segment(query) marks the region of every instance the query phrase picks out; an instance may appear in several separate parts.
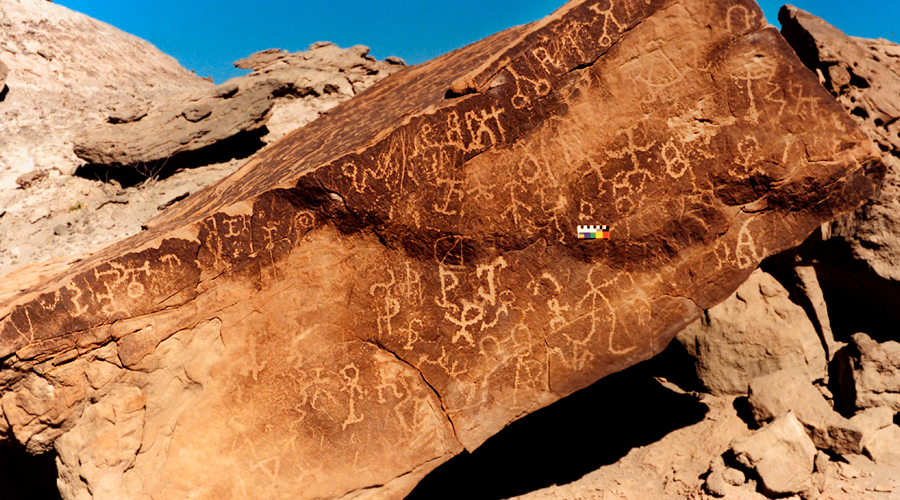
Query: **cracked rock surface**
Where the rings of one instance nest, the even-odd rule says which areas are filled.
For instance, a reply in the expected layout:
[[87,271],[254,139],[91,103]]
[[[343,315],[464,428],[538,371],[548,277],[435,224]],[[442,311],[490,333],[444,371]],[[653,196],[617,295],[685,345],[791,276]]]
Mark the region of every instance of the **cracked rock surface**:
[[[64,267],[39,266],[7,276],[0,290],[1,436],[34,451],[56,447],[62,492],[69,498],[403,498],[425,474],[464,449],[472,450],[513,421],[662,350],[680,329],[737,289],[764,257],[798,244],[823,222],[861,206],[883,174],[880,157],[862,132],[798,59],[752,1],[614,1],[604,8],[575,0],[542,21],[506,31],[394,75],[271,146],[229,176],[170,207],[139,233]],[[609,223],[611,240],[578,240],[576,226]],[[202,124],[205,108],[187,114]]]

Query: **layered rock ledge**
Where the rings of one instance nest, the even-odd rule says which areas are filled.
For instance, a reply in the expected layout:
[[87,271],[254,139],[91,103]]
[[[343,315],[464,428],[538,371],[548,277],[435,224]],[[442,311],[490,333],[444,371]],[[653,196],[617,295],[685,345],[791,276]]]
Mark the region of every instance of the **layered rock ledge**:
[[[822,223],[864,204],[885,171],[876,149],[749,0],[574,2],[539,22],[508,30],[387,79],[271,147],[229,177],[191,196],[148,224],[148,230],[80,260],[62,273],[17,273],[4,280],[0,293],[1,435],[37,452],[56,447],[62,495],[67,498],[401,498],[432,469],[464,449],[472,450],[512,421],[662,350],[680,329],[736,290],[764,257],[798,244]],[[577,225],[610,224],[610,240],[580,240]]]

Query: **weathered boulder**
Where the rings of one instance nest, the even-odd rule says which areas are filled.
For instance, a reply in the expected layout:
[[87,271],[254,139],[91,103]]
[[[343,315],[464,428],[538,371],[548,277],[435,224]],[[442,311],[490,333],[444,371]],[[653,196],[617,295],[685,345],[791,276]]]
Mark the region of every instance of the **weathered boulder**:
[[254,132],[264,126],[273,102],[269,97],[279,87],[275,81],[248,81],[241,85],[224,85],[197,93],[182,95],[152,106],[148,111],[145,105],[117,110],[105,124],[85,131],[75,139],[74,153],[90,164],[133,168],[146,177],[154,177],[173,160],[169,168],[178,168],[176,155],[195,151],[234,138],[240,134]]
[[48,178],[48,171],[41,169],[21,174],[15,181],[17,185],[23,189],[28,189],[34,185]]
[[715,457],[711,463],[708,475],[704,485],[708,493],[715,497],[725,497],[729,491],[729,486],[740,486],[744,484],[746,480],[745,474],[741,471],[725,465],[724,458],[720,455]]
[[677,339],[694,359],[697,378],[711,394],[746,395],[749,382],[754,378],[784,369],[793,369],[800,373],[807,382],[823,378],[826,373],[826,357],[822,342],[804,309],[791,301],[787,290],[769,274],[757,268],[730,298],[706,311],[701,318],[678,334]]
[[[264,145],[259,139],[270,132],[266,126],[275,111],[276,101],[301,101],[297,103],[286,102],[279,108],[270,142],[280,138],[301,123],[311,121],[327,110],[401,68],[368,56],[369,49],[363,45],[342,49],[331,43],[315,44],[306,52],[291,53],[275,49],[266,50],[236,62],[234,66],[255,70],[249,75],[233,79],[215,88],[178,96],[151,106],[140,102],[116,110],[105,125],[86,130],[75,139],[74,153],[89,164],[84,175],[97,175],[93,172],[101,166],[113,168],[112,175],[107,168],[100,177],[112,177],[125,184],[150,177],[167,176],[178,169],[249,155]],[[312,109],[303,97],[337,96]],[[305,120],[296,117],[298,111],[304,116],[311,115]],[[131,170],[139,174],[129,180]]]
[[893,421],[895,412],[889,407],[881,406],[882,407],[869,408],[858,412],[850,418],[850,421],[861,430],[863,434],[862,445],[865,447],[876,432],[893,424]]
[[850,409],[861,409],[888,406],[895,411],[900,411],[900,343],[893,341],[878,343],[862,332],[853,334],[851,343],[839,351],[835,359],[837,382],[841,399]]
[[[464,448],[472,450],[513,421],[662,350],[679,330],[732,293],[766,256],[797,244],[822,222],[862,204],[881,175],[879,159],[867,139],[794,55],[751,0],[658,1],[622,0],[606,6],[574,0],[543,21],[516,27],[391,77],[270,147],[229,177],[171,207],[139,234],[80,260],[58,275],[28,269],[29,286],[13,275],[0,284],[0,348],[4,422],[0,434],[40,449],[56,445],[63,491],[78,499],[115,486],[118,498],[401,498],[428,472]],[[611,224],[612,239],[578,239],[581,224]],[[131,427],[142,422],[139,447]]]
[[883,39],[871,40],[848,36],[818,17],[788,5],[779,12],[783,35],[807,67],[818,74],[821,82],[861,127],[880,150],[887,172],[883,183],[870,201],[858,210],[824,226],[824,239],[837,247],[828,255],[816,255],[819,276],[831,297],[833,323],[846,330],[846,335],[862,330],[876,337],[890,338],[896,334],[891,326],[900,321],[900,308],[896,307],[900,293],[900,209],[896,201],[900,195],[900,60],[900,45]]
[[791,411],[802,424],[818,449],[824,449],[840,454],[858,454],[862,452],[863,430],[855,424],[834,411],[825,399],[806,379],[804,372],[789,369],[779,371],[753,379],[750,384],[748,400],[756,422],[761,425],[769,422]]
[[233,63],[236,68],[251,70],[259,70],[266,66],[287,56],[290,52],[280,49],[273,48],[264,50],[253,54],[244,59],[238,60]]
[[816,448],[793,413],[789,412],[749,436],[736,439],[731,448],[737,461],[744,466],[756,471],[760,479],[760,485],[767,495],[782,495],[806,492],[812,488],[812,477]]
[[880,465],[888,465],[896,467],[900,466],[900,425],[891,424],[874,432],[871,437],[866,443],[864,453],[876,463]]

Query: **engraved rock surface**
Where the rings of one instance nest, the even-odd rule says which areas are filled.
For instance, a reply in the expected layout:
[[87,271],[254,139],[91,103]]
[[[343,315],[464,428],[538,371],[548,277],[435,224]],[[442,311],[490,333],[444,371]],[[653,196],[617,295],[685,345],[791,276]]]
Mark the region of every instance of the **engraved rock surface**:
[[[117,169],[138,171],[135,180],[168,175],[180,168],[225,161],[233,157],[246,157],[264,145],[261,136],[268,135],[266,142],[273,142],[297,127],[296,108],[312,118],[363,90],[376,81],[403,68],[368,56],[369,48],[360,45],[343,50],[332,43],[319,42],[306,51],[293,54],[275,49],[260,52],[235,63],[236,67],[256,70],[249,75],[235,78],[214,88],[184,94],[149,105],[141,102],[118,109],[109,118],[107,123],[84,131],[74,141],[74,154],[89,164],[87,171],[101,165]],[[319,110],[313,109],[303,98],[318,98],[324,96],[335,96],[319,103]],[[274,134],[264,127],[277,110]],[[115,172],[111,175],[128,184],[127,173]]]
[[677,339],[694,359],[696,375],[707,391],[713,394],[745,395],[749,384],[754,378],[784,369],[795,369],[808,382],[824,378],[826,374],[826,353],[813,325],[802,308],[791,301],[787,290],[774,278],[761,269],[756,269],[729,299],[704,312],[702,317],[678,334]]
[[[679,330],[737,289],[764,257],[798,244],[823,222],[862,205],[883,172],[877,152],[749,0],[671,1],[618,0],[604,5],[575,0],[542,21],[505,31],[389,78],[268,148],[229,177],[185,199],[146,225],[147,229],[54,273],[35,268],[12,275],[0,285],[0,386],[4,391],[0,434],[37,450],[57,446],[61,479],[74,499],[120,487],[116,498],[402,498],[428,472],[464,449],[472,450],[513,421],[662,350]],[[610,240],[579,240],[575,228],[582,224],[610,224]],[[139,447],[132,427],[143,424]],[[109,451],[109,439],[124,444]]]

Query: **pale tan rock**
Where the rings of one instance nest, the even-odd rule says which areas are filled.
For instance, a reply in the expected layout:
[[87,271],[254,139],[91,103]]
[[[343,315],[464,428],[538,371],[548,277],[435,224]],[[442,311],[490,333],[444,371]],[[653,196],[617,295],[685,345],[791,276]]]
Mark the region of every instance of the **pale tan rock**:
[[815,326],[826,352],[826,357],[829,362],[834,355],[844,344],[836,341],[831,326],[828,311],[823,292],[818,279],[815,267],[808,265],[798,265],[794,267],[794,272],[798,280],[800,289],[806,298],[812,311],[811,318],[815,320]]
[[878,343],[863,332],[852,335],[850,345],[840,351],[835,360],[839,388],[842,399],[855,410],[882,406],[890,407],[895,412],[900,411],[900,343],[893,341]]
[[863,435],[862,443],[864,447],[868,441],[870,441],[874,433],[892,424],[895,412],[889,407],[882,406],[880,407],[870,408],[860,411],[851,417],[850,421],[862,431]]
[[734,468],[729,467],[723,470],[723,478],[725,482],[733,486],[738,486],[742,485],[746,482],[746,478],[745,474],[741,471]]
[[4,64],[2,60],[0,60],[0,94],[4,93],[6,86],[6,79],[9,72],[9,68]]
[[678,334],[677,339],[694,359],[697,377],[708,391],[714,394],[746,394],[748,385],[753,378],[783,369],[793,369],[802,372],[806,381],[824,378],[826,370],[825,353],[818,335],[804,310],[789,300],[788,293],[779,282],[758,268],[736,292],[722,303],[706,311],[702,317]]
[[174,58],[164,54],[147,42],[60,5],[38,0],[4,0],[0,5],[0,45],[14,48],[15,52],[0,50],[3,60],[9,71],[6,81],[8,89],[0,106],[0,191],[15,188],[14,179],[31,170],[56,168],[70,172],[83,163],[73,154],[71,142],[76,133],[101,125],[116,104],[135,101],[135,95],[149,101],[171,96],[183,92],[208,88],[212,85],[180,66]]
[[786,369],[755,378],[750,382],[748,401],[758,424],[768,423],[790,411],[801,422],[818,449],[825,449],[840,454],[861,454],[864,432],[857,425],[834,411],[828,403],[814,387],[806,380],[805,373],[792,369]]
[[732,449],[738,462],[747,467],[755,470],[760,477],[761,485],[767,493],[777,495],[799,493],[809,490],[812,486],[811,478],[816,452],[816,448],[793,413],[788,412],[748,437],[736,440],[732,445]]
[[891,424],[874,432],[865,445],[865,454],[869,457],[876,463],[880,465],[891,465],[896,467],[900,467],[900,426]]
[[727,483],[724,478],[724,471],[714,471],[708,476],[705,485],[706,489],[710,495],[720,498],[726,496],[728,491],[727,487]]
[[[117,180],[126,186],[150,178],[168,177],[178,170],[250,155],[266,143],[272,143],[296,128],[305,124],[379,80],[403,68],[367,57],[368,47],[360,46],[344,49],[332,44],[305,52],[291,53],[273,49],[261,52],[236,62],[235,66],[255,69],[251,74],[232,79],[217,88],[185,94],[147,106],[139,102],[133,109],[122,108],[109,118],[108,123],[85,131],[74,139],[74,153],[90,165],[82,175],[96,175]],[[270,129],[266,128],[274,107],[278,116]]]
[[289,52],[280,49],[276,49],[268,49],[255,53],[243,59],[237,61],[233,63],[235,67],[240,69],[257,70],[261,69],[268,65],[285,57]]
[[806,66],[822,75],[822,84],[851,115],[880,150],[887,173],[876,195],[864,206],[823,226],[823,237],[830,242],[815,256],[822,286],[829,290],[834,325],[841,325],[844,336],[861,330],[880,340],[896,339],[895,325],[900,321],[900,282],[900,207],[896,201],[900,196],[900,88],[900,44],[883,39],[872,40],[848,36],[827,22],[809,13],[791,6],[785,6],[779,15],[783,35],[796,51]]
[[57,466],[60,476],[61,495],[66,499],[92,498],[96,500],[121,498],[124,489],[123,478],[125,471],[133,466],[141,445],[145,424],[144,418],[146,398],[138,388],[130,385],[118,385],[101,399],[85,408],[74,427],[56,441]]
[[40,169],[41,170],[36,170],[20,175],[15,181],[17,185],[24,189],[28,189],[33,185],[46,179],[49,175],[46,170]]
[[877,276],[894,281],[900,280],[900,262],[897,258],[900,247],[900,213],[895,202],[900,192],[900,105],[897,98],[900,88],[900,46],[885,39],[872,40],[850,37],[821,19],[805,11],[788,5],[779,14],[783,34],[807,66],[824,74],[826,87],[880,147],[888,172],[878,194],[860,210],[829,224],[830,236],[845,238],[856,258],[866,263]]

